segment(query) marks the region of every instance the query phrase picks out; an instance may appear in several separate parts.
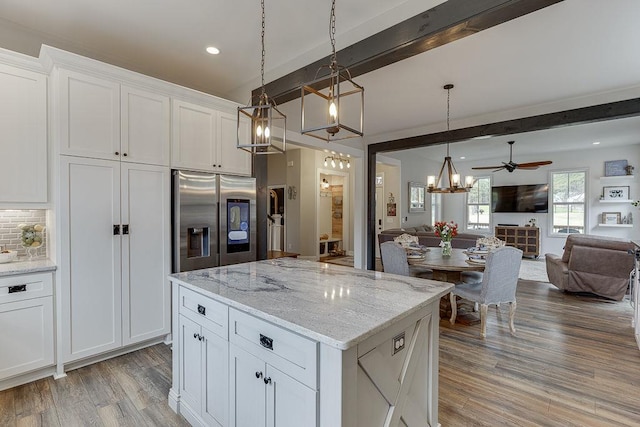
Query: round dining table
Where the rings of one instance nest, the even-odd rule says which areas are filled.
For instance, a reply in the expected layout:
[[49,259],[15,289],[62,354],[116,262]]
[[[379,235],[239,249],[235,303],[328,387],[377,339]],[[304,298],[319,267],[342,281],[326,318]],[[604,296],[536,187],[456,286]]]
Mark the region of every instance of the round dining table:
[[438,247],[431,247],[425,254],[424,259],[412,264],[430,268],[433,272],[433,280],[455,283],[461,283],[461,273],[468,271],[484,271],[484,264],[469,261],[469,256],[464,249],[453,248],[451,256],[442,256],[442,248]]

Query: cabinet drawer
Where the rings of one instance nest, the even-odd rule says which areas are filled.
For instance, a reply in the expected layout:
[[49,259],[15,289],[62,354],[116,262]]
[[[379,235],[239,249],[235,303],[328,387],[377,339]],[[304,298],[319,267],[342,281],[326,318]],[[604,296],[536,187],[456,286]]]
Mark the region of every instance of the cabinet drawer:
[[230,333],[229,341],[244,349],[297,380],[316,390],[317,382],[317,363],[318,347],[316,342],[263,320],[231,308],[229,309]]
[[53,295],[52,273],[36,273],[34,274],[26,274],[10,276],[0,278],[0,304],[10,302],[19,301]]
[[203,295],[181,286],[179,293],[180,302],[179,305],[179,313],[190,319],[228,341],[228,307],[225,305]]

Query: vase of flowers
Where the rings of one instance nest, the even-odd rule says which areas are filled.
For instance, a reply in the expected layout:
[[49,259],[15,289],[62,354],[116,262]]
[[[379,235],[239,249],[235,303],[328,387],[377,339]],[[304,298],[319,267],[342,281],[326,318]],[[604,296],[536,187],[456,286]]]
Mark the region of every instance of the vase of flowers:
[[442,256],[450,256],[452,253],[452,247],[451,242],[453,238],[457,235],[457,231],[458,225],[452,221],[448,222],[441,221],[434,224],[434,229],[436,236],[441,238]]

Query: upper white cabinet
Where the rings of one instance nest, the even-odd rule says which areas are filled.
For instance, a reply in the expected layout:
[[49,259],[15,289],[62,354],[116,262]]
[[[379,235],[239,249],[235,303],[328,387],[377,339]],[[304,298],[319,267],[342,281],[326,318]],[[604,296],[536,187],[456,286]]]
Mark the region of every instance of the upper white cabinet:
[[130,87],[121,86],[121,149],[122,155],[121,160],[125,161],[166,166],[170,165],[170,102],[169,97]]
[[[236,148],[237,122],[236,116],[207,107],[179,100],[172,100],[172,159],[171,166],[175,168],[246,175],[251,175],[251,154]],[[241,127],[248,136],[249,126],[248,122]]]
[[0,128],[2,132],[0,147],[0,202],[19,203],[46,203],[48,190],[47,181],[47,79],[45,75],[0,63],[0,91],[3,100],[0,104]]
[[60,68],[58,76],[59,82],[59,116],[60,154],[165,166],[169,166],[170,108],[169,98],[166,96],[122,85],[114,81]]

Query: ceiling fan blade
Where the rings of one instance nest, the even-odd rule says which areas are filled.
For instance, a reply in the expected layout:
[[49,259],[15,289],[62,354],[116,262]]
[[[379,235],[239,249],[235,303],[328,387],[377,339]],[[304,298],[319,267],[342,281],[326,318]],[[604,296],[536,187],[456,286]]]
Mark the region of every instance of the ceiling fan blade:
[[530,162],[526,163],[521,163],[516,166],[519,168],[529,168],[542,166],[552,164],[552,161],[547,160],[547,161]]
[[476,167],[472,167],[471,169],[479,170],[490,169],[501,169],[505,167],[504,165],[500,166],[494,166]]

